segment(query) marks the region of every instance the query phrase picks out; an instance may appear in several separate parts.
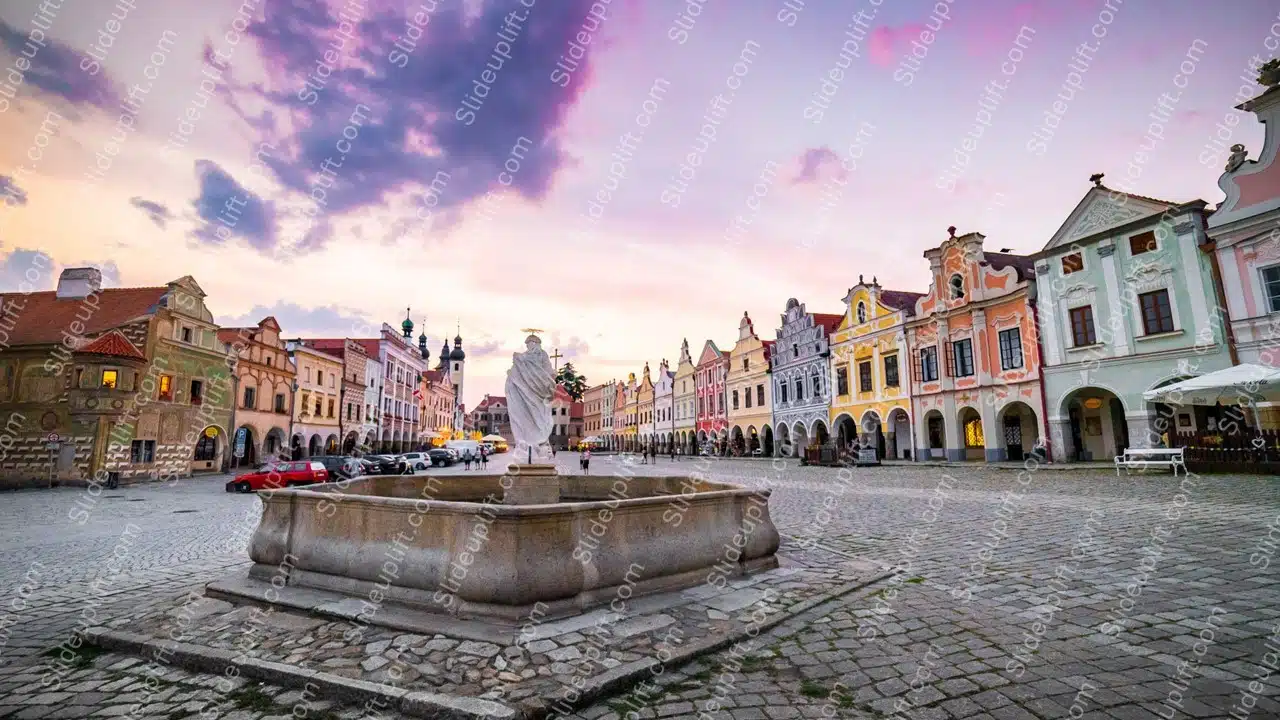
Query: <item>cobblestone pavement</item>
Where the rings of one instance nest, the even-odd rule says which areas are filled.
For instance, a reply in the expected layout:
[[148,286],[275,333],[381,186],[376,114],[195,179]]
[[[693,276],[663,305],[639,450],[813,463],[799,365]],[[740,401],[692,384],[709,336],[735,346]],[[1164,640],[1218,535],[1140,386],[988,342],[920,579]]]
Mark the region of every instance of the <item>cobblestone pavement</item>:
[[[758,637],[749,647],[732,648],[660,676],[578,713],[580,718],[651,717],[778,718],[830,716],[993,719],[1211,717],[1280,718],[1280,601],[1275,549],[1280,540],[1280,483],[1261,477],[1209,476],[1183,481],[1164,476],[1115,477],[1112,473],[1043,470],[1022,475],[1006,470],[901,466],[843,471],[757,461],[661,460],[655,471],[701,472],[711,477],[773,487],[772,515],[788,543],[812,543],[851,556],[903,567],[897,581],[817,608]],[[10,633],[0,661],[60,642],[93,594],[88,583],[108,563],[130,520],[140,528],[98,613],[109,617],[113,608],[171,597],[243,563],[243,543],[257,516],[253,497],[222,494],[220,481],[209,479],[171,488],[153,487],[108,491],[84,527],[65,520],[82,490],[4,494],[0,522],[2,606],[6,612],[32,561],[42,563],[40,582]],[[16,667],[0,671],[0,717],[82,717],[88,707],[101,715],[126,715],[138,701],[134,684],[103,689],[128,677],[128,669],[107,670],[125,658],[109,654],[68,676],[85,688],[79,695],[48,697],[31,673]],[[225,717],[255,718],[287,715],[293,698],[270,686],[239,688]],[[162,710],[143,708],[154,717],[199,716],[185,693],[208,692],[217,678],[175,675],[173,700]],[[617,461],[597,455],[591,474],[610,475]],[[561,471],[576,471],[577,455],[560,454]],[[331,708],[330,716],[360,716],[360,709]]]

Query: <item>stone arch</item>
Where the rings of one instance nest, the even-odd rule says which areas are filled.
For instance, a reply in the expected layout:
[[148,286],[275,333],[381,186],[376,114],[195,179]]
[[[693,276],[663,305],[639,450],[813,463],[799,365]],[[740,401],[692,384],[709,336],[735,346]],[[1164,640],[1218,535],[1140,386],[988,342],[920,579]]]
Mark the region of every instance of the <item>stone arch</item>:
[[292,435],[290,442],[290,457],[295,460],[306,458],[306,452],[307,444],[305,436],[300,433],[296,433]]
[[830,432],[828,426],[822,419],[814,420],[812,432],[815,444],[820,445],[827,445],[830,441]]
[[791,451],[790,456],[795,457],[802,457],[805,450],[810,442],[810,438],[808,430],[804,422],[798,421],[792,426],[791,435]]
[[192,446],[192,470],[203,470],[220,471],[227,448],[227,434],[225,428],[215,424],[211,424],[204,427],[196,438]]
[[307,458],[321,454],[323,450],[323,443],[319,433],[313,433],[308,441],[307,448]]
[[761,446],[765,457],[773,457],[775,454],[775,440],[773,430],[769,424],[764,424],[761,433]]
[[746,440],[743,430],[739,425],[734,425],[730,433],[732,452],[739,455],[743,454],[747,451]]
[[1061,416],[1052,425],[1054,436],[1053,450],[1055,461],[1103,461],[1118,455],[1131,445],[1125,405],[1119,394],[1099,383],[1074,390],[1063,397],[1060,408]]
[[864,447],[869,444],[876,448],[879,460],[885,458],[888,451],[887,442],[882,419],[876,410],[866,410],[859,421],[858,427],[860,431],[860,441]]
[[[237,428],[237,434],[244,430],[244,436],[243,454],[239,457],[232,457],[232,467],[245,467],[256,468],[260,463],[260,459],[266,455],[262,446],[263,441],[259,439],[258,435],[252,426],[245,424]],[[233,437],[232,442],[236,442]]]
[[857,436],[857,427],[852,415],[846,412],[841,412],[834,420],[832,424],[836,431],[838,446],[843,448],[853,441]]
[[889,456],[898,459],[910,459],[912,448],[912,428],[910,415],[904,408],[898,407],[890,411],[886,431],[888,435],[887,443]]
[[927,411],[921,417],[921,428],[917,437],[920,444],[918,460],[935,460],[946,459],[946,440],[947,436],[946,425],[946,419],[942,412],[935,408]]
[[1002,406],[995,415],[995,427],[991,429],[994,434],[992,444],[1000,460],[1021,461],[1041,444],[1038,419],[1034,409],[1028,403],[1018,400],[1013,400]]
[[340,449],[338,434],[335,433],[331,433],[325,438],[324,453],[327,455],[337,455]]
[[349,431],[344,438],[342,444],[341,453],[344,455],[354,455],[357,449],[358,439],[356,431]]
[[985,460],[986,436],[987,429],[985,425],[980,410],[970,405],[965,405],[958,408],[956,412],[956,421],[964,454],[958,459],[965,460]]

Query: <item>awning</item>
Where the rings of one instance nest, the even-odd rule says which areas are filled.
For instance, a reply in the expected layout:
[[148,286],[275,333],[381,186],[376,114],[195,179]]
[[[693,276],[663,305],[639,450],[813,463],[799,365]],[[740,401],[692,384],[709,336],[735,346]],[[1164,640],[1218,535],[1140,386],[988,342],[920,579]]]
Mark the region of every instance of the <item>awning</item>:
[[1280,393],[1280,369],[1253,364],[1243,364],[1147,391],[1142,395],[1147,401],[1197,405],[1247,405],[1263,396]]
[[482,436],[481,440],[487,442],[506,442],[505,438],[499,435],[493,434]]

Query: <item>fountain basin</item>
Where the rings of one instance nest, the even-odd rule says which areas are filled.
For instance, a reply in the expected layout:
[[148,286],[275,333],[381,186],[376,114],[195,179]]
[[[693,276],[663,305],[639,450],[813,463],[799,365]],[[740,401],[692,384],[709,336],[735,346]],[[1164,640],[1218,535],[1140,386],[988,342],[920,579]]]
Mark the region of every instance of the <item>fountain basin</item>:
[[253,578],[452,615],[510,621],[532,616],[551,618],[577,613],[625,597],[713,584],[777,566],[778,534],[768,512],[769,491],[674,476],[557,476],[560,503],[524,505],[503,504],[513,475],[480,473],[454,476],[372,476],[339,483],[262,493],[263,516],[250,542]]

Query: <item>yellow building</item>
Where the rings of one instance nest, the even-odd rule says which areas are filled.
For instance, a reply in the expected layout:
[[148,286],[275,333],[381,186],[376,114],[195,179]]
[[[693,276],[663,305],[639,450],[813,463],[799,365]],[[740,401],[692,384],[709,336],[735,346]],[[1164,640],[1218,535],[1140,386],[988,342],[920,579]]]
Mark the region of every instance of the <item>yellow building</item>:
[[657,447],[658,443],[654,436],[654,421],[655,393],[649,366],[646,361],[641,379],[637,387],[637,421],[639,442],[643,448]]
[[769,375],[769,341],[762,341],[755,332],[749,315],[745,311],[739,326],[739,337],[730,354],[730,362],[727,377],[728,409],[727,413],[731,451],[738,455],[758,453],[771,456],[774,443],[772,426],[772,385]]
[[860,275],[858,284],[849,290],[845,298],[845,316],[832,338],[831,380],[834,395],[829,415],[840,448],[846,448],[857,436],[864,446],[869,443],[877,448],[879,458],[911,458],[910,356],[907,349],[904,325],[906,319],[914,314],[916,302],[923,294],[882,289],[875,280],[867,285]]
[[300,341],[290,341],[287,346],[296,369],[295,395],[291,450],[295,460],[326,454],[337,454],[339,450],[340,419],[338,407],[341,397],[343,370],[342,359],[305,345]]
[[635,373],[629,373],[625,388],[625,422],[621,432],[622,440],[622,447],[624,451],[633,452],[639,450],[638,428],[639,406],[639,387]]

